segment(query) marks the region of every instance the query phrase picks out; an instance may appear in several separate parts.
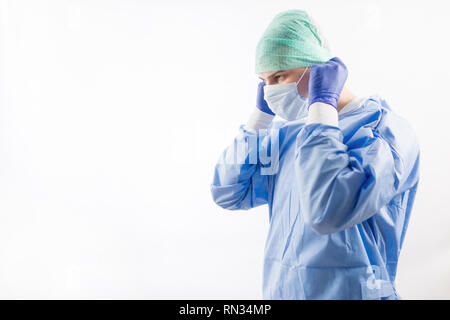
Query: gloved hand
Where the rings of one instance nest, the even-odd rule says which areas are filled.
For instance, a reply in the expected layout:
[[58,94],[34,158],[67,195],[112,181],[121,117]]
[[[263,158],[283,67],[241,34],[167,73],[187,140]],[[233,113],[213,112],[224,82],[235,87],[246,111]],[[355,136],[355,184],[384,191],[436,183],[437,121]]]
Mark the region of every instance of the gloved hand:
[[275,115],[268,106],[268,105],[264,98],[264,91],[265,81],[261,81],[258,85],[257,94],[256,107],[260,110],[266,113],[274,116]]
[[316,102],[322,102],[330,105],[337,109],[337,102],[348,75],[347,69],[343,62],[338,57],[334,57],[327,62],[322,64],[312,65],[310,73],[308,95],[309,105],[310,105]]

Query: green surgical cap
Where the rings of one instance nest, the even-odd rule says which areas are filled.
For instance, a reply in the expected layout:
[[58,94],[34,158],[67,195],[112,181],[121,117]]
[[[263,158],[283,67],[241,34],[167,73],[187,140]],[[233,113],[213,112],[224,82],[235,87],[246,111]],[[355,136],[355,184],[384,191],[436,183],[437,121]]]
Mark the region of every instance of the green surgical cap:
[[332,58],[330,51],[326,48],[325,41],[321,36],[317,27],[306,12],[301,10],[287,10],[276,15],[265,31],[256,48],[256,61],[255,69],[257,74],[262,72],[275,71],[306,67],[314,64],[323,63]]

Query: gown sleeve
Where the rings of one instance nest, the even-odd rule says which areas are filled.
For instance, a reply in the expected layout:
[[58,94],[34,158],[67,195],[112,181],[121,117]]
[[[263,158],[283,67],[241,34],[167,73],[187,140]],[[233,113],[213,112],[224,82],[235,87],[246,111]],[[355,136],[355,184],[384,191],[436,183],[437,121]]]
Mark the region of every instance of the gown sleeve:
[[247,210],[268,203],[268,193],[270,176],[277,168],[278,163],[270,160],[270,154],[274,151],[273,140],[270,129],[262,130],[257,133],[249,131],[248,132],[243,125],[239,129],[239,134],[235,137],[233,141],[222,153],[215,167],[213,181],[210,187],[212,196],[215,203],[224,209],[233,210]]
[[388,204],[395,195],[412,186],[418,181],[418,172],[419,150],[414,138],[410,139],[411,143],[402,146],[401,150],[396,150],[375,130],[363,127],[359,129],[367,131],[357,136],[361,137],[350,147],[343,143],[343,133],[338,127],[320,123],[315,123],[306,126],[297,134],[295,161],[294,165],[297,179],[300,187],[300,208],[305,220],[317,233],[328,234],[341,231],[362,222],[375,214],[383,207]]

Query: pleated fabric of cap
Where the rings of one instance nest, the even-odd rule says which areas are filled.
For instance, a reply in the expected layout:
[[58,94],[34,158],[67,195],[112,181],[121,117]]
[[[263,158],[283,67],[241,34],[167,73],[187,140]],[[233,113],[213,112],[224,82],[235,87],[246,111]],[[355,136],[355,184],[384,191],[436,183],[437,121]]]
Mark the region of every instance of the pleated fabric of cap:
[[287,10],[276,15],[267,28],[257,45],[256,50],[255,70],[257,74],[263,72],[285,70],[310,66],[314,64],[323,63],[327,61],[333,57],[331,53],[327,42],[317,24],[304,10]]

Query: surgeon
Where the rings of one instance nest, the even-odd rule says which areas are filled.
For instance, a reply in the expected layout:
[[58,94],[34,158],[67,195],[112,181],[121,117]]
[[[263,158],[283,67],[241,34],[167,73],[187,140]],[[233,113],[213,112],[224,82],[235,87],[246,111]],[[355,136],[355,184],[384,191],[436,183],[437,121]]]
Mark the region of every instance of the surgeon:
[[263,273],[263,299],[401,299],[395,285],[397,265],[412,210],[419,179],[419,146],[413,130],[406,120],[394,112],[384,99],[377,95],[362,97],[355,95],[345,87],[348,71],[343,61],[332,55],[319,29],[306,12],[298,10],[288,10],[276,15],[265,31],[256,48],[256,73],[261,80],[257,88],[256,108],[246,124],[241,125],[234,140],[222,153],[215,168],[211,190],[213,199],[218,206],[230,210],[246,210],[267,204],[270,225],[265,245]]

